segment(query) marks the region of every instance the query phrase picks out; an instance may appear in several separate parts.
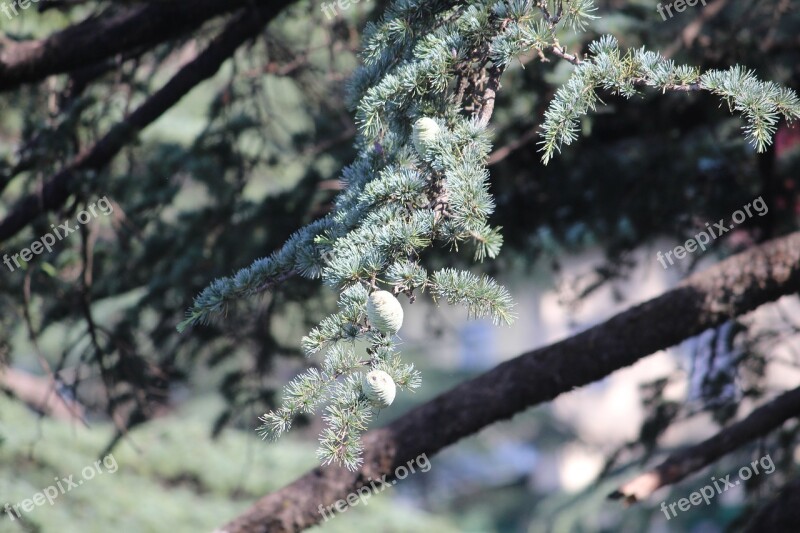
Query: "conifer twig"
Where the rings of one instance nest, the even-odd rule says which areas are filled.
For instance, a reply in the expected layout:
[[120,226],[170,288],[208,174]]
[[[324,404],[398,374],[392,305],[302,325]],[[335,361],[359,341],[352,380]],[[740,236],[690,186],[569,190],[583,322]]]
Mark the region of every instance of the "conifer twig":
[[742,252],[688,278],[677,287],[651,300],[626,310],[591,328],[564,340],[529,352],[502,363],[484,374],[463,383],[405,414],[386,427],[371,431],[363,437],[364,462],[356,471],[349,471],[340,467],[317,467],[283,488],[261,498],[247,510],[217,531],[221,533],[267,533],[275,531],[299,531],[315,525],[322,519],[317,507],[330,505],[367,484],[369,479],[392,478],[397,467],[424,453],[431,457],[440,450],[496,422],[510,418],[520,411],[551,400],[562,394],[596,381],[653,353],[671,346],[783,296],[800,291],[800,231]]

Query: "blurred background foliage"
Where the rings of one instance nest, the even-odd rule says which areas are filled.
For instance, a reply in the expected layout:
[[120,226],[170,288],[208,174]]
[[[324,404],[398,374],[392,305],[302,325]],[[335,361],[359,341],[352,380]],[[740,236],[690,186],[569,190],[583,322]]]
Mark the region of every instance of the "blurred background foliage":
[[[363,24],[381,13],[387,2],[363,1],[329,19],[317,2],[297,1],[218,73],[166,113],[100,173],[86,173],[65,209],[41,218],[1,246],[3,253],[15,253],[104,195],[113,201],[114,213],[97,219],[21,269],[0,274],[0,360],[8,367],[37,375],[55,372],[60,393],[81,408],[86,423],[56,421],[28,410],[11,392],[0,400],[0,501],[19,502],[48,484],[55,471],[67,475],[113,451],[121,470],[67,496],[70,503],[32,512],[22,528],[33,531],[108,531],[108,525],[130,531],[206,531],[232,517],[256,497],[277,488],[314,465],[315,427],[299,431],[280,444],[264,445],[255,438],[256,417],[273,406],[276,390],[305,366],[298,347],[301,336],[334,306],[335,295],[313,282],[296,279],[270,294],[241,305],[222,322],[179,334],[174,330],[195,295],[214,278],[227,275],[278,248],[292,232],[326,212],[339,186],[337,172],[353,158],[354,120],[343,104],[346,79],[354,67]],[[767,216],[754,218],[705,255],[722,256],[798,227],[799,130],[782,127],[772,150],[757,156],[740,134],[741,122],[708,94],[652,94],[630,101],[612,97],[582,124],[584,137],[546,167],[539,163],[537,130],[547,103],[571,69],[566,63],[542,62],[532,55],[507,72],[493,120],[492,192],[499,203],[492,223],[503,226],[506,245],[499,259],[478,266],[514,286],[560,289],[565,309],[576,309],[595,292],[626,277],[656,252],[655,243],[687,240],[707,221],[716,221],[761,195],[770,208]],[[522,453],[560,453],[581,437],[542,408],[490,429],[443,453],[432,471],[323,526],[326,530],[409,531],[685,531],[729,523],[783,474],[753,480],[744,500],[688,513],[666,523],[655,502],[626,510],[604,499],[628,468],[646,460],[669,425],[707,411],[722,423],[734,414],[743,395],[756,399],[769,390],[765,375],[770,343],[796,335],[800,319],[766,326],[742,319],[698,343],[732,354],[722,373],[708,373],[697,399],[677,404],[662,395],[668,381],[686,378],[669,375],[644,386],[646,419],[637,442],[610,452],[602,476],[579,491],[540,486],[508,462]],[[153,93],[221,27],[213,20],[192,38],[167,43],[134,58],[120,57],[81,78],[56,77],[0,95],[0,216]],[[703,69],[745,64],[764,78],[800,90],[800,3],[794,0],[717,0],[662,21],[652,0],[597,1],[600,17],[586,34],[563,41],[576,50],[603,33],[613,33],[624,47],[646,46]],[[124,7],[92,0],[65,9],[27,10],[10,22],[0,15],[0,43],[42,37],[101,11]],[[435,364],[436,319],[428,324],[429,343],[410,344],[409,357],[424,371],[424,391],[400,404],[381,423],[480,370],[473,366],[449,371]],[[759,443],[787,473],[793,463],[796,426]],[[599,248],[605,258],[575,279],[562,275],[564,258]],[[745,449],[714,468],[726,473],[749,461]],[[502,459],[498,443],[509,436],[527,445]],[[461,259],[446,252],[426,259],[432,263],[470,262],[468,250]],[[678,498],[706,482],[689,480],[675,489]],[[699,254],[674,269],[687,273],[695,268]],[[3,517],[0,532],[21,530]],[[724,393],[734,381],[744,393]],[[613,291],[621,302],[631,295]]]

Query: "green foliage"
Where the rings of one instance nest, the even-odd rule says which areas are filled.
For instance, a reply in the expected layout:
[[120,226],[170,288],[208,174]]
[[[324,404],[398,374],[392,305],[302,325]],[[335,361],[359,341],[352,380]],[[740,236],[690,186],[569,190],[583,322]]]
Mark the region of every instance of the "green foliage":
[[[379,256],[353,262],[349,254],[332,256],[333,240],[318,234],[314,247],[300,246],[292,263],[307,277],[289,285],[266,275],[262,289],[278,289],[265,298],[222,297],[234,286],[221,286],[215,313],[230,319],[181,337],[173,329],[191,298],[213,280],[282,245],[292,233],[329,210],[331,180],[367,144],[361,136],[353,148],[339,80],[349,77],[362,15],[389,2],[365,2],[330,22],[307,0],[288,11],[259,39],[235,56],[217,77],[199,86],[97,175],[74,175],[74,194],[64,209],[41,217],[3,247],[14,253],[100,195],[117,201],[116,217],[93,227],[93,284],[84,294],[79,285],[83,242],[78,236],[26,268],[0,276],[0,358],[14,367],[36,368],[35,349],[27,340],[23,311],[29,312],[43,355],[95,418],[108,407],[148,453],[129,459],[154,479],[151,483],[125,479],[119,496],[101,489],[39,521],[46,529],[107,528],[106,516],[136,499],[142,511],[119,528],[163,530],[157,518],[195,530],[212,528],[245,506],[195,497],[181,489],[165,490],[159,473],[201,475],[236,488],[229,457],[252,452],[234,426],[251,428],[254,414],[275,406],[275,362],[302,355],[301,342],[318,355],[317,375],[352,375],[370,368],[363,346],[394,341],[364,333],[364,303],[370,287],[357,281],[342,293],[319,284],[326,267],[334,289],[337,277],[357,279]],[[434,117],[446,136],[477,108],[475,98],[461,100],[461,113],[449,111],[448,102],[459,103],[452,81],[436,102],[423,95],[463,72],[484,75],[483,58],[507,68],[492,119],[492,140],[503,160],[491,166],[491,198],[496,205],[485,226],[474,222],[469,196],[460,204],[465,223],[457,227],[444,209],[434,210],[456,239],[433,240],[420,257],[401,257],[385,265],[376,283],[403,293],[441,298],[429,282],[447,266],[459,266],[503,251],[499,259],[469,269],[518,275],[514,266],[556,273],[566,253],[603,250],[607,260],[585,276],[581,298],[627,272],[636,261],[631,249],[665,236],[681,241],[697,232],[697,220],[718,220],[763,192],[771,213],[743,229],[757,240],[794,228],[800,158],[768,152],[757,157],[740,134],[741,119],[718,109],[718,96],[749,124],[746,111],[790,113],[792,98],[751,75],[796,87],[800,77],[796,37],[800,14],[780,0],[729,3],[711,18],[700,8],[662,23],[649,0],[597,0],[598,13],[585,1],[564,3],[556,34],[549,20],[559,14],[558,2],[547,2],[547,16],[535,2],[430,2],[430,7],[400,1],[389,6],[394,18],[369,24],[364,61],[379,68],[357,71],[348,99],[355,110],[366,92],[387,77],[420,87],[421,95],[392,95],[373,118],[379,122],[376,150],[394,149],[396,138],[381,131],[411,131],[414,116]],[[0,183],[6,210],[97,139],[173,74],[180,41],[118,57],[71,100],[61,101],[66,75],[0,94]],[[541,167],[533,143],[551,94],[580,68],[553,56],[553,45],[582,59],[591,41],[606,33],[617,36],[620,62],[646,44],[648,52],[640,58],[648,80],[692,87],[692,92],[665,94],[634,83],[638,97],[626,102],[610,93],[625,90],[626,69],[610,68],[611,86],[596,88],[601,111],[577,117],[582,144]],[[363,187],[343,190],[356,205],[364,193],[367,217],[374,206],[403,204],[422,209],[429,196],[428,176],[400,158]],[[515,507],[495,487],[455,506],[460,517],[494,513],[496,520],[480,530],[539,527],[530,522],[530,504],[545,496],[521,482]],[[114,6],[92,0],[39,13],[30,9],[0,29],[12,41],[44,36]],[[208,405],[191,428],[170,416],[132,431],[132,426],[164,411],[158,405],[186,380],[197,378],[220,389],[224,402]],[[294,441],[272,446],[251,470],[277,472],[288,464],[305,464],[278,478],[261,476],[244,491],[253,498],[304,471],[313,451]],[[433,398],[437,377],[449,387],[466,378],[465,373],[425,368],[426,390],[399,396],[393,410]],[[719,405],[716,381],[705,399],[685,406],[680,418],[707,412],[726,422],[737,412],[738,395]],[[87,464],[68,451],[71,433],[46,433],[35,449],[53,454],[48,466]],[[758,376],[740,388],[755,400],[770,390],[760,370],[775,353],[745,353],[740,363]],[[9,461],[3,476],[23,498],[42,485]],[[12,417],[3,404],[5,448],[27,451],[14,437],[35,422]],[[430,523],[413,527],[405,510],[361,529],[440,530]],[[324,415],[335,384],[312,379],[307,403]],[[536,427],[529,440],[560,448],[566,438],[561,422],[544,428]],[[89,296],[103,352],[97,353],[88,341],[88,324],[77,304]],[[542,529],[575,515],[571,507],[555,505],[552,513],[536,512]],[[461,18],[459,33],[420,30],[422,23],[472,14]],[[631,510],[608,515],[615,529],[643,530],[648,522],[630,524]],[[210,454],[203,445],[213,418],[225,452]],[[731,78],[713,91],[698,84],[716,71]],[[73,368],[110,378],[103,388],[92,379],[73,378]],[[443,150],[426,158],[407,145],[407,158],[435,165]],[[196,32],[198,49],[220,26],[214,22]],[[363,509],[326,524],[326,530],[339,527],[364,514]],[[704,256],[725,254],[736,246],[733,240],[720,242]],[[402,373],[412,348],[403,346],[404,356],[386,361]],[[337,298],[353,298],[329,318],[321,316]],[[387,120],[400,109],[418,109],[389,127]],[[107,427],[92,445],[95,451],[114,436]],[[702,19],[696,40],[677,38]],[[573,20],[587,22],[587,32],[568,33]],[[595,523],[599,506],[584,514],[587,528]],[[289,393],[287,400],[303,414],[306,407]],[[192,381],[192,396],[211,394]],[[448,38],[457,56],[436,42]],[[726,65],[748,65],[732,76]],[[487,184],[467,177],[473,191]],[[652,417],[654,425],[668,425],[667,417]],[[164,511],[164,501],[176,502],[177,509]],[[463,247],[469,254],[444,254]],[[692,490],[678,486],[678,498]],[[773,160],[774,174],[762,170]]]
[[[412,297],[429,287],[434,294],[465,305],[474,316],[490,315],[497,321],[512,322],[510,295],[493,281],[447,271],[428,277],[418,262],[422,253],[436,242],[455,247],[464,240],[475,244],[477,260],[498,255],[502,242],[498,229],[487,225],[495,204],[488,190],[487,160],[491,145],[484,125],[474,118],[462,116],[447,91],[456,78],[453,67],[458,56],[497,32],[499,23],[489,3],[460,11],[443,2],[400,2],[367,34],[363,67],[355,74],[352,90],[360,136],[357,143],[361,150],[355,162],[343,171],[344,191],[337,197],[334,212],[295,233],[280,250],[229,278],[218,280],[201,293],[183,326],[207,322],[212,315],[222,313],[236,300],[280,283],[293,274],[312,278],[321,277],[327,286],[341,292],[339,312],[323,319],[302,342],[308,356],[327,348],[323,369],[300,374],[285,390],[283,406],[263,417],[262,435],[276,437],[290,428],[295,415],[312,412],[320,403],[328,402],[323,418],[327,425],[320,438],[320,458],[324,464],[335,461],[355,469],[360,463],[360,437],[373,413],[361,384],[365,369],[386,371],[401,390],[419,386],[419,373],[398,358],[395,339],[376,331],[365,317],[366,297],[382,283],[395,293]],[[414,149],[409,124],[432,115],[440,128],[420,153]],[[368,359],[360,362],[353,351],[336,343],[365,341]],[[391,40],[397,53],[371,44]],[[451,19],[433,31],[432,19],[440,17]]]
[[495,324],[505,323],[510,325],[515,317],[509,312],[513,302],[507,290],[486,276],[477,276],[469,272],[458,271],[453,269],[445,269],[435,272],[432,277],[431,291],[435,298],[443,298],[454,304],[465,305],[472,317],[490,316]]
[[800,117],[800,100],[794,91],[771,82],[764,82],[757,79],[753,72],[737,65],[725,71],[714,70],[706,73],[700,78],[700,87],[722,97],[732,111],[737,111],[745,117],[747,124],[743,129],[749,141],[754,144],[759,152],[763,152],[772,142],[772,138],[776,131],[779,118],[782,116],[789,122]]
[[706,90],[723,98],[731,110],[741,113],[748,123],[743,129],[748,140],[762,153],[771,142],[781,115],[788,121],[800,118],[800,100],[794,92],[777,84],[758,80],[752,72],[736,66],[724,71],[713,70],[700,75],[696,68],[680,65],[644,48],[622,52],[615,38],[607,35],[589,45],[590,57],[581,61],[576,59],[577,67],[567,83],[558,90],[545,115],[541,145],[543,163],[547,164],[563,144],[569,145],[578,138],[579,118],[596,108],[600,89],[629,98],[639,94],[636,87],[645,86],[662,90]]
[[[328,287],[340,292],[339,312],[323,319],[301,343],[308,356],[327,349],[322,370],[312,369],[298,377],[284,389],[284,405],[262,417],[261,435],[276,438],[289,429],[296,415],[313,413],[319,404],[326,404],[319,456],[324,464],[336,461],[354,470],[361,462],[360,436],[373,416],[361,383],[366,370],[386,370],[401,389],[417,387],[420,378],[412,366],[399,365],[395,339],[377,331],[365,316],[365,302],[370,292],[385,284],[393,293],[415,298],[415,291],[429,290],[433,296],[466,306],[471,316],[490,316],[495,323],[511,323],[513,303],[507,291],[490,279],[446,268],[429,276],[419,264],[422,253],[437,242],[457,249],[462,240],[473,244],[475,260],[497,257],[503,242],[499,229],[487,223],[496,206],[489,189],[487,164],[491,143],[485,128],[491,111],[478,92],[486,81],[468,81],[477,73],[498,76],[514,58],[532,49],[542,57],[548,50],[578,66],[558,92],[545,114],[542,142],[543,162],[549,162],[555,151],[577,139],[579,119],[597,106],[600,89],[631,98],[640,86],[682,91],[705,89],[722,96],[748,120],[746,135],[761,151],[771,139],[779,113],[789,119],[800,116],[800,104],[793,92],[761,82],[739,68],[700,75],[696,69],[679,65],[643,48],[622,53],[616,39],[607,35],[592,43],[586,60],[566,53],[557,34],[565,26],[581,31],[594,17],[594,4],[588,0],[537,2],[518,0],[472,2],[466,8],[447,1],[401,0],[393,3],[381,21],[367,27],[361,66],[352,77],[349,99],[359,128],[357,160],[342,172],[343,192],[337,197],[333,212],[296,232],[278,251],[231,276],[216,281],[200,294],[180,328],[206,323],[238,300],[276,286],[294,275],[322,279]],[[353,348],[341,348],[340,343],[366,342],[367,359],[359,360]],[[473,82],[473,104],[468,111],[463,90]],[[414,130],[424,123],[424,132]]]

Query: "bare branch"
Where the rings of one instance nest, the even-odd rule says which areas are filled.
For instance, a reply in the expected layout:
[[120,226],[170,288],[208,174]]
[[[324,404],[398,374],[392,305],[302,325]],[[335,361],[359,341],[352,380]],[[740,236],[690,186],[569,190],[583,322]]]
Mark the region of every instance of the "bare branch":
[[110,14],[89,18],[43,39],[15,43],[10,42],[0,47],[0,91],[7,91],[26,83],[37,82],[50,75],[68,72],[114,57],[119,54],[135,49],[146,50],[160,43],[191,32],[211,18],[254,4],[262,8],[270,7],[275,9],[288,3],[263,0],[175,0],[171,1],[138,4],[122,11],[106,11]]
[[0,367],[0,390],[7,392],[37,411],[53,418],[80,423],[88,427],[82,406],[78,403],[63,396],[57,389],[57,384],[52,375],[46,376],[37,376],[19,369],[7,367]]
[[174,105],[198,84],[214,75],[225,61],[244,43],[258,34],[264,26],[295,0],[276,0],[270,6],[245,10],[238,16],[201,52],[161,88],[125,119],[114,127],[90,149],[78,155],[70,164],[47,180],[40,191],[23,198],[0,224],[0,242],[10,238],[41,214],[61,207],[69,196],[72,182],[77,172],[92,170],[98,171],[104,168],[132,138]]
[[800,416],[800,387],[783,394],[774,400],[758,408],[742,420],[721,431],[711,438],[696,445],[685,449],[672,455],[657,467],[629,481],[608,497],[614,499],[624,498],[627,503],[634,503],[646,499],[659,488],[676,483],[743,445],[776,429],[788,420]]

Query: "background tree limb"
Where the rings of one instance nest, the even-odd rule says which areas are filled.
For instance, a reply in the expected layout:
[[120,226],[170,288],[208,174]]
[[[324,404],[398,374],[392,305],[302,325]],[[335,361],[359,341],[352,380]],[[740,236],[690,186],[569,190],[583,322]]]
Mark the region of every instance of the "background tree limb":
[[788,420],[800,415],[800,386],[781,395],[777,398],[755,410],[742,420],[726,428],[707,440],[675,453],[655,468],[638,476],[625,484],[608,497],[614,499],[624,498],[627,503],[633,503],[646,499],[659,488],[676,483],[743,445],[776,429]]
[[105,167],[130,140],[174,105],[198,84],[214,75],[225,61],[244,43],[258,34],[265,25],[279,14],[283,8],[291,4],[294,0],[277,0],[268,7],[263,6],[245,10],[239,15],[201,52],[191,61],[181,68],[175,76],[124,120],[113,127],[107,134],[88,150],[78,155],[70,164],[47,180],[40,190],[20,200],[0,224],[0,242],[8,239],[27,226],[30,222],[43,213],[54,210],[63,205],[71,194],[70,185],[77,172],[91,170],[98,171]]
[[136,5],[120,11],[89,18],[43,39],[10,43],[0,49],[0,91],[8,91],[26,83],[37,82],[50,75],[68,72],[113,57],[118,54],[135,49],[145,50],[173,38],[189,33],[211,18],[234,11],[247,5],[276,12],[291,2],[279,2],[260,0],[176,0],[167,2],[158,2]]
[[22,370],[9,367],[0,368],[0,390],[12,395],[33,409],[45,415],[58,419],[85,424],[84,411],[81,405],[67,399],[56,391],[54,381],[46,377],[38,376]]

